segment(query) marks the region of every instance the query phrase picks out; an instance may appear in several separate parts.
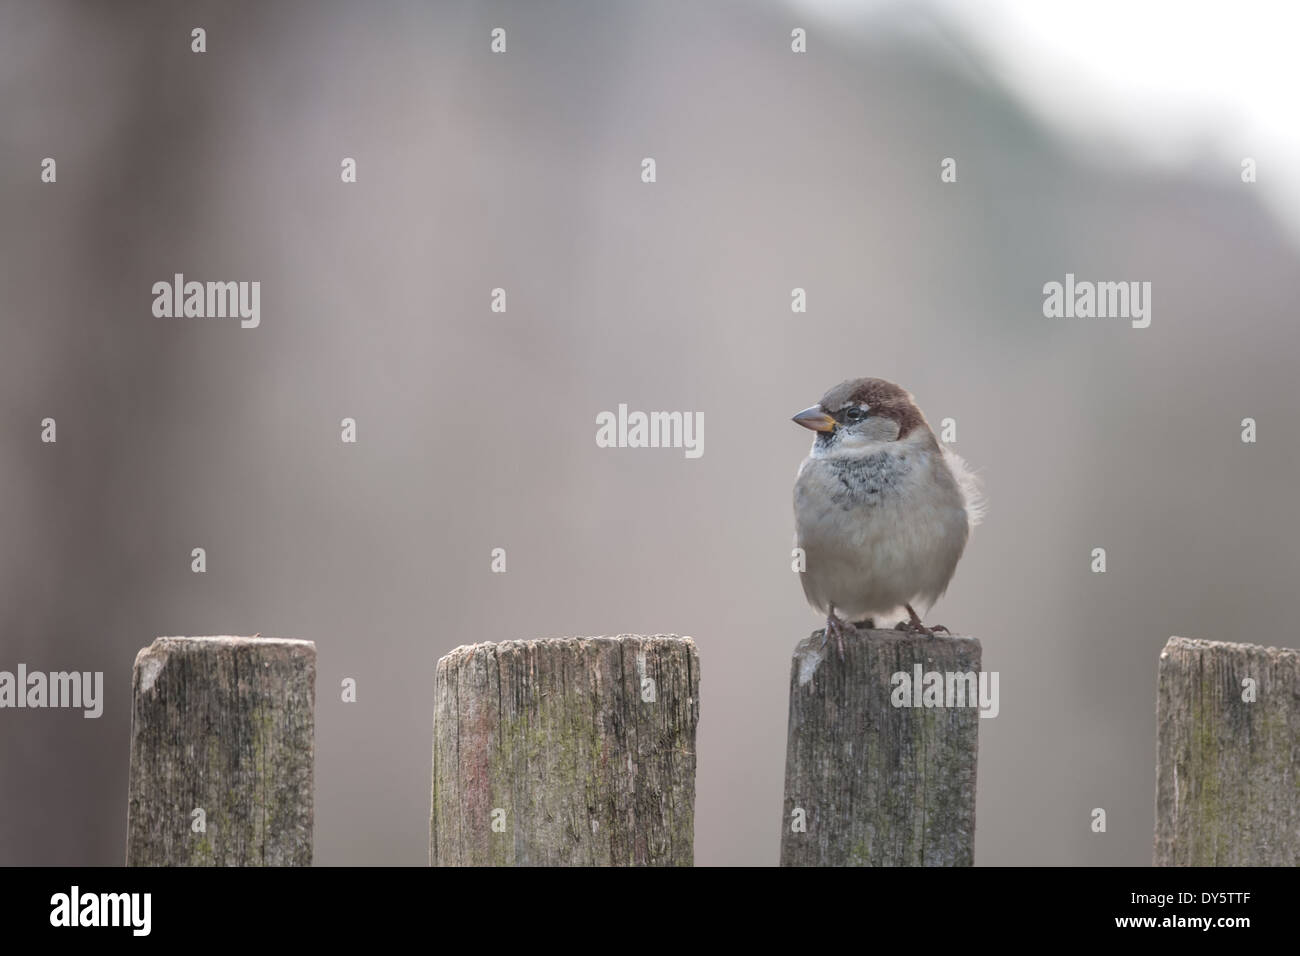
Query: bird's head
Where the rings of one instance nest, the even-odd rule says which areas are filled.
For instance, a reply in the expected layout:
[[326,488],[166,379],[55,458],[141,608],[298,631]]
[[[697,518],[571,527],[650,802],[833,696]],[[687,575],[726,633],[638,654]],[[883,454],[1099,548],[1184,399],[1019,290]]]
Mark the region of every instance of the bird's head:
[[897,441],[926,426],[924,417],[908,392],[892,382],[874,378],[862,378],[842,383],[829,390],[817,404],[795,415],[792,420],[797,424],[815,431],[814,454],[827,455],[860,453],[880,443]]

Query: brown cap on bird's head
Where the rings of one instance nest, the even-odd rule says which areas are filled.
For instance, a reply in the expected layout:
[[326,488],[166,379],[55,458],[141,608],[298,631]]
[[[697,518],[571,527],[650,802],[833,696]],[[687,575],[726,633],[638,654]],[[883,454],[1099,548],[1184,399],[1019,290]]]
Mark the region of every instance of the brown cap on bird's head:
[[878,378],[861,378],[843,382],[828,391],[817,405],[800,413],[793,419],[799,424],[817,431],[828,431],[833,429],[842,409],[852,406],[865,408],[871,416],[891,419],[898,424],[898,438],[904,437],[913,429],[925,423],[924,417],[908,392],[894,383]]

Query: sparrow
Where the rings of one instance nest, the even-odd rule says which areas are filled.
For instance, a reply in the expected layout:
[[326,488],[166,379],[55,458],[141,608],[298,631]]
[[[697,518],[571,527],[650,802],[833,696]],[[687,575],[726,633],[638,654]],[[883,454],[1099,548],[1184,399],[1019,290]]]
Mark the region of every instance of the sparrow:
[[962,459],[939,443],[912,396],[900,386],[876,377],[843,382],[828,391],[817,404],[796,414],[792,421],[816,432],[809,455],[799,467],[793,491],[797,547],[803,549],[805,568],[800,580],[810,605],[827,615],[822,647],[832,632],[843,657],[843,630],[858,623],[872,628],[876,617],[905,610],[908,618],[897,625],[900,630],[931,635],[948,628],[925,626],[913,606],[920,604],[927,612],[946,590],[974,525],[982,518],[983,504],[977,480]]

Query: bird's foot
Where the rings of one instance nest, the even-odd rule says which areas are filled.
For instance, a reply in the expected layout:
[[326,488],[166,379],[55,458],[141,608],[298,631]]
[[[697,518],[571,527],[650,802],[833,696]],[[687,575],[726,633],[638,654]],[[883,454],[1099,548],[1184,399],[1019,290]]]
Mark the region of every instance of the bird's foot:
[[906,633],[912,633],[927,636],[935,636],[941,632],[946,635],[951,635],[951,631],[946,627],[942,625],[936,625],[928,626],[923,624],[919,625],[914,625],[906,621],[898,622],[895,629]]
[[896,629],[905,633],[914,633],[929,636],[935,636],[936,632],[942,632],[950,635],[951,631],[943,625],[926,626],[910,605],[904,605],[909,615],[909,620],[901,621],[896,625]]
[[853,628],[853,624],[841,620],[835,613],[832,604],[829,611],[823,636],[822,649],[824,650],[829,637],[834,634],[840,659],[844,659],[844,652],[843,635],[846,629]]

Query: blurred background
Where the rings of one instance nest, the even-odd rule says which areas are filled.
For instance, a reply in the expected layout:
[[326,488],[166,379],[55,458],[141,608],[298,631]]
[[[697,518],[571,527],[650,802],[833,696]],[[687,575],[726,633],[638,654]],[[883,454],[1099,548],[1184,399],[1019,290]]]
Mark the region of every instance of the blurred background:
[[[1288,619],[1300,570],[1300,418],[1295,415],[1300,216],[1293,13],[1262,4],[706,2],[71,3],[3,0],[0,28],[0,669],[104,671],[103,718],[56,710],[0,711],[0,864],[120,864],[124,857],[132,658],[156,636],[255,633],[318,643],[316,862],[330,864],[427,864],[433,670],[438,657],[463,642],[631,632],[693,635],[703,662],[696,819],[697,864],[775,865],[778,856],[791,649],[818,624],[790,568],[792,479],[811,437],[788,419],[844,378],[881,375],[909,387],[932,422],[957,420],[956,445],[986,481],[990,511],[931,619],[982,639],[985,668],[1000,672],[1001,714],[981,723],[976,861],[985,864],[1149,864],[1153,824],[1156,658],[1169,635],[1300,646]],[[153,317],[151,285],[179,271],[192,279],[261,281],[261,324]],[[705,412],[704,454],[596,447],[595,415],[618,407]],[[1082,279],[1152,283],[1152,323],[1043,317],[1043,285],[1070,272]],[[489,30],[507,29],[507,54],[489,53]],[[358,183],[340,183],[341,158],[357,159]],[[341,418],[357,419],[357,445],[340,442]],[[358,703],[339,702],[342,678],[357,679]],[[1090,572],[1092,548],[1107,548],[1108,573]],[[489,572],[494,547],[507,549],[508,573]],[[57,419],[57,444],[40,442],[42,418]],[[1107,833],[1090,832],[1092,807],[1107,809]],[[792,288],[807,289],[808,313],[791,313]],[[489,311],[492,288],[507,289],[507,313]],[[207,549],[207,573],[190,572],[192,548]],[[57,184],[39,181],[45,156],[57,159]],[[807,29],[807,54],[790,52],[793,28]],[[1258,420],[1258,443],[1240,441],[1245,416]],[[190,52],[194,26],[207,29],[207,53]],[[657,159],[657,183],[639,180],[645,156]],[[943,158],[956,159],[957,182],[939,182]],[[1242,183],[1245,157],[1257,162],[1258,183]]]

